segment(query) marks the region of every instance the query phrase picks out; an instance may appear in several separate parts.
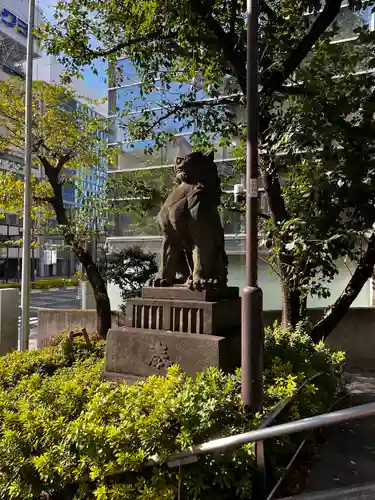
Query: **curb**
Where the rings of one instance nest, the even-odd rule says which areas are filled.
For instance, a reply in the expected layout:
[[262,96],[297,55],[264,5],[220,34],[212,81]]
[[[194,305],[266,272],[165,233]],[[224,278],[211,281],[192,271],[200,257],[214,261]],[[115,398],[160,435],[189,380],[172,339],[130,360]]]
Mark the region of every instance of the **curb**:
[[53,292],[65,290],[69,290],[70,291],[75,290],[78,288],[73,286],[71,287],[59,287],[40,289],[32,289],[31,292],[32,294],[39,293],[44,293],[52,291]]

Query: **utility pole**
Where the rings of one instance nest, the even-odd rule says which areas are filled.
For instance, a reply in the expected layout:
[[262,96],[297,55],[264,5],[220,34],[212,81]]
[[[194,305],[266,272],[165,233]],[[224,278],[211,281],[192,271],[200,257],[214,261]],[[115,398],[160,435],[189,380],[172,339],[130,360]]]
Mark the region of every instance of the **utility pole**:
[[262,310],[262,292],[258,285],[258,180],[259,176],[258,159],[258,123],[259,119],[258,102],[258,54],[259,0],[247,0],[247,135],[246,168],[246,276],[245,287],[242,292],[242,326],[241,339],[242,351],[241,355],[242,375],[242,399],[249,412],[253,413],[261,410],[263,391],[262,375],[263,371],[263,350],[264,340]]
[[[258,213],[259,191],[258,186],[259,172],[258,157],[259,123],[258,70],[258,54],[259,0],[247,0],[247,131],[246,166],[246,280],[242,295],[242,329],[241,334],[242,398],[249,415],[261,410],[263,399],[263,360],[264,338],[262,292],[258,285]],[[263,442],[258,442],[255,447],[256,465],[256,474],[253,484],[253,496],[257,498],[266,498],[265,457]]]
[[32,196],[31,186],[32,166],[32,98],[33,60],[34,38],[33,34],[35,9],[35,0],[29,0],[28,28],[27,45],[26,74],[25,93],[25,155],[24,178],[24,199],[23,222],[22,274],[21,287],[21,315],[20,348],[21,351],[28,350],[29,340],[30,298],[30,257],[31,235],[31,218]]

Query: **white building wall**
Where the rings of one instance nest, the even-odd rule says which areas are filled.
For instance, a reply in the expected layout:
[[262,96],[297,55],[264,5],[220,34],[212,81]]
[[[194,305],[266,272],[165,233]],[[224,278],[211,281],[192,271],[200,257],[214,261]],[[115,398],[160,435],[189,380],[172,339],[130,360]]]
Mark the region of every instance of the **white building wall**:
[[[50,55],[46,55],[39,59],[34,61],[34,80],[43,80],[49,83],[61,84],[61,79],[60,75],[64,71],[64,67],[58,62],[54,56]],[[96,90],[86,85],[84,81],[74,78],[73,78],[70,87],[76,92],[77,96],[76,95],[77,100],[83,103],[87,103],[87,99],[95,100],[100,98]],[[103,104],[90,104],[90,107],[95,111],[103,116],[107,116],[108,111],[107,104]]]
[[[259,260],[259,285],[263,292],[263,300],[264,310],[281,310],[281,298],[279,278],[271,268],[264,260]],[[308,299],[308,308],[324,308],[329,306],[337,299],[344,289],[350,278],[354,268],[353,264],[349,265],[342,262],[338,264],[339,273],[329,286],[331,293],[330,299],[321,299],[314,297]],[[244,255],[239,255],[235,256],[229,256],[229,263],[228,284],[231,286],[238,286],[243,289],[245,282],[245,260]],[[362,290],[358,297],[354,302],[352,307],[368,307],[372,305],[372,301],[371,280],[369,280]]]
[[[279,279],[277,275],[271,268],[264,258],[260,258],[258,263],[259,281],[259,285],[263,292],[263,306],[264,310],[281,310],[281,296]],[[329,286],[331,293],[330,299],[321,299],[314,297],[308,299],[308,308],[325,308],[332,304],[339,296],[350,279],[354,266],[338,262],[339,274]],[[245,257],[243,253],[239,255],[229,255],[228,278],[228,286],[238,286],[241,290],[245,285]],[[354,302],[352,307],[368,307],[372,306],[372,285],[370,279],[362,290],[358,297]],[[122,302],[118,286],[111,283],[108,283],[108,292],[112,310],[118,310]],[[114,238],[110,238],[110,252],[115,252],[132,245],[128,238],[116,238],[116,243],[114,243]],[[155,247],[159,242],[155,241],[151,241],[144,246],[144,250],[153,251],[157,251]]]
[[[14,15],[21,21],[28,24],[28,7],[29,3],[28,0],[0,0],[0,32],[26,48],[27,42],[27,33],[23,31],[21,26],[17,22],[15,27],[10,26],[9,24],[12,20],[11,15]],[[35,14],[34,25],[40,25],[43,21],[43,16],[40,8],[36,7],[35,10]],[[41,51],[36,40],[34,42],[34,51],[35,55],[40,55]],[[10,14],[9,16],[4,13],[4,9],[8,10]]]

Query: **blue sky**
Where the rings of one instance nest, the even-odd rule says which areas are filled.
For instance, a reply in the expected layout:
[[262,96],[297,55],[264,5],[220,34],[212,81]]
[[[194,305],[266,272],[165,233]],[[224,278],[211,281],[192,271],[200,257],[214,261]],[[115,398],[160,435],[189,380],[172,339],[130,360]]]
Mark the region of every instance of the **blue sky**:
[[[97,67],[99,74],[98,76],[93,74],[91,70],[86,70],[84,74],[84,80],[87,85],[91,88],[97,90],[97,97],[103,97],[107,95],[107,84],[105,81],[106,75],[106,71],[104,63],[98,63]],[[44,13],[47,18],[52,19],[55,3],[56,5],[56,0],[37,0],[37,5],[42,9]]]

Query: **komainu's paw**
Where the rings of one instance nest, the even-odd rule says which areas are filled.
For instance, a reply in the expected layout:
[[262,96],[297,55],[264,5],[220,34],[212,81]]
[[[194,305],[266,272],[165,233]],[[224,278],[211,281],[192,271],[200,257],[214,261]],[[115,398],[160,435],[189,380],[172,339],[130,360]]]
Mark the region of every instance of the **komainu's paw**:
[[203,281],[205,280],[197,280],[189,279],[186,283],[187,288],[192,291],[200,291],[204,289],[205,282]]
[[186,285],[188,289],[198,291],[215,288],[215,289],[220,287],[220,279],[218,278],[211,278],[209,279],[197,279],[199,280],[189,279],[186,283]]
[[163,278],[158,277],[151,281],[150,285],[153,287],[168,287],[172,285],[167,280]]

